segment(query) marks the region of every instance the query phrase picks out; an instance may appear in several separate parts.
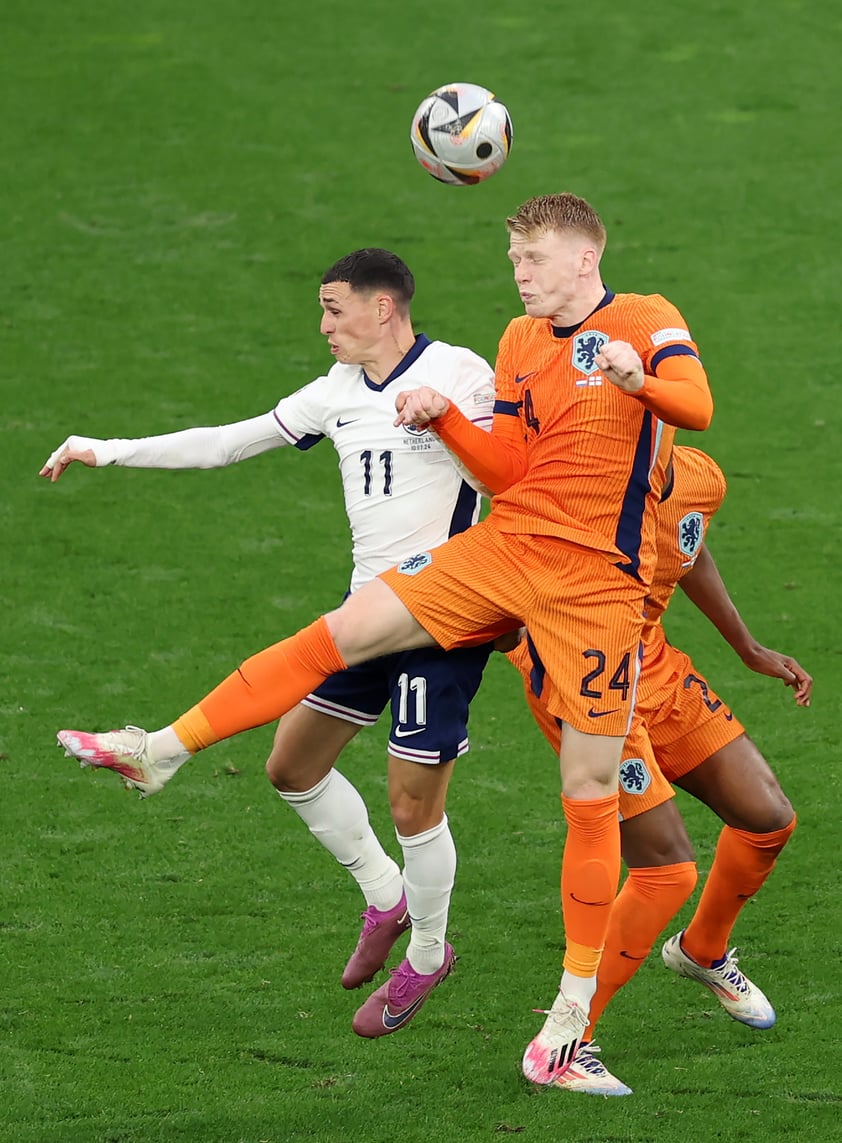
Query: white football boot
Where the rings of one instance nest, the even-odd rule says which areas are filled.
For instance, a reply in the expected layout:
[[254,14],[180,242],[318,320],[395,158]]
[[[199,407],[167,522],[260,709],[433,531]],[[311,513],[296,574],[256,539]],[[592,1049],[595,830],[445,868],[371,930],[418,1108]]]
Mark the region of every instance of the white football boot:
[[772,1027],[776,1021],[776,1013],[766,996],[739,968],[735,949],[731,949],[718,965],[708,968],[701,966],[685,953],[681,946],[683,931],[667,939],[662,949],[662,958],[666,967],[680,975],[700,982],[712,992],[732,1018],[752,1028],[765,1029]]

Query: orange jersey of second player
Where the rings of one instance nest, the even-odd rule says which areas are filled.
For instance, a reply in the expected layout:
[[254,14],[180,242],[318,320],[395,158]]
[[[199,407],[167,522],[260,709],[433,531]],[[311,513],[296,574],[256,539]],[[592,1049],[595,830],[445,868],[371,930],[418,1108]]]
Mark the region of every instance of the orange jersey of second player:
[[686,446],[676,446],[673,452],[672,476],[664,498],[658,508],[656,536],[657,562],[645,604],[645,617],[642,637],[645,664],[655,658],[665,640],[661,619],[680,580],[693,567],[704,542],[708,523],[721,505],[726,493],[725,476],[714,460],[702,451]]
[[660,295],[613,294],[607,290],[602,303],[580,326],[567,330],[528,316],[513,319],[502,336],[497,359],[495,421],[507,415],[520,418],[527,451],[527,470],[520,480],[493,498],[492,512],[501,531],[556,535],[602,552],[647,584],[655,563],[655,509],[661,493],[675,430],[653,414],[643,401],[615,386],[601,374],[594,358],[609,340],[629,342],[640,356],[646,376],[657,379],[659,366],[674,376],[679,365],[689,398],[703,406],[709,399],[707,380],[695,345],[678,310]]

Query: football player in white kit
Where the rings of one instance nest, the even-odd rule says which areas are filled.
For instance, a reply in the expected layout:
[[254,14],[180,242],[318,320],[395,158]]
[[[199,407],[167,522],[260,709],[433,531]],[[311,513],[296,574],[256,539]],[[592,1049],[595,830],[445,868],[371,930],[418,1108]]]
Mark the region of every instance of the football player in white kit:
[[[280,721],[266,769],[279,795],[294,808],[313,834],[355,878],[366,900],[361,934],[341,980],[351,990],[373,979],[401,934],[411,928],[406,958],[355,1014],[354,1030],[371,1038],[405,1027],[455,962],[446,927],[457,857],[445,810],[446,793],[455,759],[468,750],[467,715],[491,648],[487,645],[448,652],[435,647],[390,655],[335,674]],[[341,258],[323,276],[319,293],[321,328],[336,362],[326,374],[281,400],[271,412],[235,423],[130,440],[70,436],[48,459],[40,473],[55,482],[70,463],[175,469],[222,467],[289,444],[305,451],[327,437],[337,451],[353,545],[352,591],[407,556],[437,546],[478,520],[480,497],[433,432],[395,424],[395,396],[399,390],[432,385],[477,423],[490,430],[495,399],[492,367],[472,351],[415,335],[409,309],[416,285],[409,269],[396,255],[381,249],[362,249]],[[404,862],[403,872],[384,851],[371,828],[362,795],[334,766],[344,746],[365,726],[371,726],[390,702],[392,719],[388,750],[388,779],[391,810]],[[186,756],[163,778],[129,768],[123,779],[146,796],[159,792]],[[116,746],[132,764],[133,740]]]

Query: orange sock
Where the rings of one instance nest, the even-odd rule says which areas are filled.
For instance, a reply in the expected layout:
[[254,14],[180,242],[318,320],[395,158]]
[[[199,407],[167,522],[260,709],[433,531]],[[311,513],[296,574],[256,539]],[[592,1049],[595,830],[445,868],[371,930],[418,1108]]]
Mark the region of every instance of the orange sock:
[[187,750],[193,753],[240,732],[272,721],[291,709],[326,678],[346,666],[331,635],[324,617],[320,618],[292,636],[267,648],[250,658],[194,707],[175,722],[173,728]]
[[620,868],[620,840],[618,814],[619,794],[615,793],[602,799],[578,800],[562,796],[562,803],[568,828],[561,869],[561,890],[562,912],[567,946],[564,959],[564,969],[574,975],[587,978],[595,975],[605,941],[611,907],[617,892]]
[[778,855],[785,846],[797,823],[794,816],[788,827],[765,834],[756,834],[725,826],[720,835],[713,863],[697,908],[681,939],[682,949],[698,963],[707,968],[725,955],[732,930],[739,914],[745,904],[762,886],[774,866]]
[[607,937],[597,976],[597,990],[590,1007],[590,1022],[584,1038],[592,1041],[596,1023],[607,1005],[617,991],[631,979],[648,955],[656,939],[690,896],[697,882],[697,871],[694,861],[663,866],[630,869],[611,910]]

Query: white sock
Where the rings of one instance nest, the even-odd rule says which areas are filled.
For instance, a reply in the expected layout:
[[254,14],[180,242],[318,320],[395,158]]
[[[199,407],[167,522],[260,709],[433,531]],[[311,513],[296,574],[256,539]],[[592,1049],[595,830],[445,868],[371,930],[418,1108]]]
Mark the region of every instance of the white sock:
[[303,792],[278,792],[280,797],[292,807],[308,827],[311,833],[353,876],[364,895],[367,904],[384,911],[395,908],[404,892],[399,866],[383,849],[370,825],[366,806],[359,792],[339,771],[333,769],[314,788]]
[[432,974],[444,965],[445,941],[450,900],[455,878],[457,860],[455,848],[446,813],[438,826],[412,837],[397,836],[403,852],[404,864],[403,880],[412,927],[407,957],[413,969],[420,974]]
[[575,1001],[587,1012],[597,988],[597,980],[596,976],[584,978],[564,970],[560,982],[560,991],[569,1000]]
[[166,762],[169,768],[174,772],[182,765],[192,757],[176,734],[172,727],[168,726],[160,730],[147,733],[147,751],[152,761],[157,763]]

